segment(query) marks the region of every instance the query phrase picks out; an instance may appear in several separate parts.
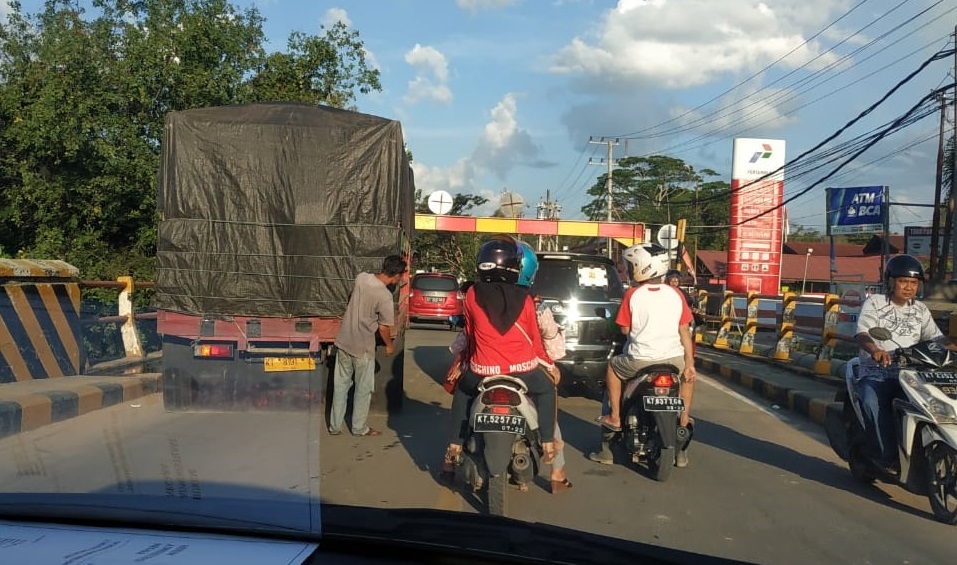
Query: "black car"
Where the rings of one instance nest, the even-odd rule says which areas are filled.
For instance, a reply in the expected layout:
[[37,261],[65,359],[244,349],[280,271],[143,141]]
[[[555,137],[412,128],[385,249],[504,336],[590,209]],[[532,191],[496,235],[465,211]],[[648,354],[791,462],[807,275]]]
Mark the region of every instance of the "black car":
[[560,391],[563,395],[579,394],[597,398],[603,390],[608,360],[625,339],[614,323],[625,289],[612,260],[601,256],[559,252],[541,252],[536,254],[539,260],[539,269],[532,289],[552,311],[557,322],[564,328],[567,356],[557,361],[563,373]]

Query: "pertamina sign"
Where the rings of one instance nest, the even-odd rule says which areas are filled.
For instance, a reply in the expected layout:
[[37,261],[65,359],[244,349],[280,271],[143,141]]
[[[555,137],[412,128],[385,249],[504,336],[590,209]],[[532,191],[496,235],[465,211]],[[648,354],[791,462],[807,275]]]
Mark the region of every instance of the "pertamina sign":
[[785,141],[747,138],[736,138],[733,145],[731,209],[729,243],[727,266],[727,289],[736,292],[756,292],[762,294],[778,294],[780,285],[781,252],[782,246]]

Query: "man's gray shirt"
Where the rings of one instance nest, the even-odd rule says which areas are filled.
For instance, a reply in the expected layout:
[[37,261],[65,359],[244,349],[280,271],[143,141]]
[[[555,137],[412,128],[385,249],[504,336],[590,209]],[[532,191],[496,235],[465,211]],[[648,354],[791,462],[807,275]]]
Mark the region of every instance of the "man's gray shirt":
[[392,295],[384,283],[371,273],[360,273],[356,278],[352,294],[342,321],[335,343],[338,348],[355,357],[360,357],[366,353],[375,356],[375,335],[380,325],[390,326],[394,325],[394,308]]

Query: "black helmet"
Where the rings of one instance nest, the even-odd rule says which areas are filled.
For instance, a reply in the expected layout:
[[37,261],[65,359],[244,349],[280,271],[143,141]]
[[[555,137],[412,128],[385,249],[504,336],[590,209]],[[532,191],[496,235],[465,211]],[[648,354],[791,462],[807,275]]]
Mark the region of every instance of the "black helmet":
[[501,235],[495,237],[481,246],[476,257],[478,279],[483,282],[499,282],[513,284],[517,282],[520,271],[521,252],[516,241],[508,236]]
[[907,277],[916,278],[922,282],[924,279],[924,270],[921,262],[912,256],[908,255],[897,255],[889,260],[885,267],[885,280],[901,277]]
[[663,278],[664,282],[668,282],[674,277],[678,277],[680,281],[682,276],[680,271],[676,269],[671,269],[666,272]]

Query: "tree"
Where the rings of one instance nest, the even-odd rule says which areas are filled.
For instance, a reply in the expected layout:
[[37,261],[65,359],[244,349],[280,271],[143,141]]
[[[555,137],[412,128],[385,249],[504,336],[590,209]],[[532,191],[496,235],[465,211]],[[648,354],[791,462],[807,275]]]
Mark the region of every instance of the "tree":
[[[433,269],[453,274],[462,279],[471,279],[476,270],[475,258],[483,239],[480,234],[436,231],[417,231],[413,241],[413,246],[417,254],[417,263],[414,268],[428,271]],[[480,195],[464,194],[454,194],[451,209],[447,215],[459,216],[465,215],[475,207],[486,204],[488,200]],[[430,214],[426,198],[420,190],[416,190],[416,213]]]
[[824,240],[824,235],[815,229],[797,224],[790,224],[790,233],[788,236],[788,241],[803,242],[818,242]]
[[96,15],[90,16],[72,0],[48,0],[37,14],[24,14],[18,3],[12,3],[8,19],[0,24],[0,215],[0,250],[6,254],[65,259],[79,267],[84,278],[111,278],[123,274],[152,279],[157,224],[155,192],[164,119],[168,111],[260,101],[292,101],[343,107],[353,104],[356,94],[381,90],[378,71],[368,68],[359,34],[338,23],[320,36],[291,33],[288,53],[266,53],[262,18],[256,8],[238,9],[226,0],[91,0]]
[[[719,175],[709,168],[698,171],[680,159],[661,155],[647,157],[627,157],[618,161],[618,167],[612,173],[612,205],[616,221],[642,222],[649,226],[676,223],[680,217],[688,220],[687,236],[696,237],[700,248],[727,248],[727,226],[730,215],[730,186],[725,181],[705,180]],[[595,198],[581,209],[592,220],[606,219],[608,196],[606,174],[601,176],[587,193]]]

